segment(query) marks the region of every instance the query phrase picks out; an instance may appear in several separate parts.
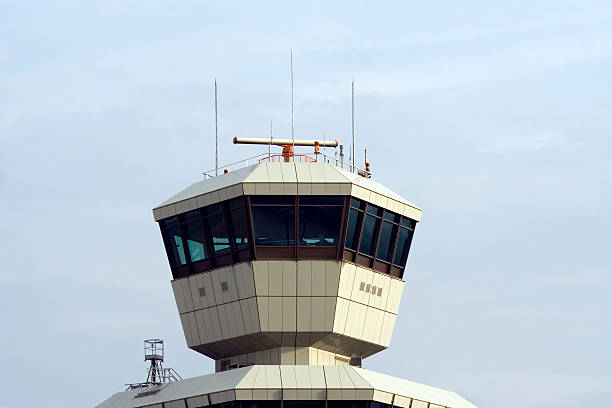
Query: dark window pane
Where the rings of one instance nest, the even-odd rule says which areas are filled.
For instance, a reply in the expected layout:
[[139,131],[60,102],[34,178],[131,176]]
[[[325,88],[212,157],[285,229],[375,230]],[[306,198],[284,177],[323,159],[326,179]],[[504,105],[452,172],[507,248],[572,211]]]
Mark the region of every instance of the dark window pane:
[[414,229],[415,223],[415,221],[411,219],[404,217],[402,217],[401,224],[403,226],[412,229]]
[[172,217],[172,218],[162,221],[162,234],[170,264],[173,266],[182,265],[186,264],[186,259],[182,239],[180,234],[178,217]]
[[276,196],[260,195],[255,196],[250,196],[251,203],[255,205],[259,204],[266,205],[293,205],[295,201],[294,196]]
[[379,219],[371,215],[366,215],[364,222],[363,230],[360,244],[359,248],[359,252],[372,256],[374,252],[374,246],[376,239],[376,234],[378,230]]
[[299,205],[344,205],[344,196],[299,196]]
[[240,249],[248,247],[248,226],[245,212],[245,208],[237,208],[230,211],[234,232],[235,240],[235,244],[236,248]]
[[376,256],[377,258],[385,261],[390,262],[393,254],[393,245],[397,229],[397,226],[388,222],[383,222]]
[[244,207],[244,197],[241,196],[230,200],[227,202],[230,209],[235,209],[240,207]]
[[346,238],[345,247],[356,250],[357,246],[357,242],[359,237],[359,233],[361,228],[361,224],[363,217],[363,213],[354,209],[350,209],[348,220]]
[[400,217],[398,214],[385,210],[384,219],[398,224]]
[[350,205],[355,208],[364,209],[365,209],[365,202],[362,201],[358,199],[351,197]]
[[221,203],[215,203],[217,204],[210,205],[204,208],[205,212],[206,215],[209,216],[221,213],[223,210],[223,204]]
[[337,246],[339,237],[341,219],[343,210],[341,206],[300,206],[299,211],[299,246]]
[[371,204],[368,204],[367,207],[367,213],[379,216],[382,215],[382,209],[379,207],[375,206]]
[[228,233],[223,214],[214,215],[208,218],[213,243],[213,247],[215,255],[217,255],[229,252],[230,248],[230,242]]
[[185,214],[183,219],[188,221],[184,223],[184,229],[186,236],[187,245],[192,262],[204,259],[207,257],[204,244],[204,233],[203,226],[197,211]]
[[291,246],[295,245],[295,211],[293,206],[251,206],[255,244],[261,246]]
[[404,267],[405,265],[412,238],[413,232],[405,228],[400,228],[395,254],[394,258],[393,263],[399,266]]

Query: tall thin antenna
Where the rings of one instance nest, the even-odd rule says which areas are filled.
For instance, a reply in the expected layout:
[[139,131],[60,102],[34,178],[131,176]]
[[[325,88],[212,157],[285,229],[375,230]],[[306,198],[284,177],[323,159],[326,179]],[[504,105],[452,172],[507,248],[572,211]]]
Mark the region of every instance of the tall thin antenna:
[[293,62],[293,58],[292,49],[291,51],[291,57],[290,61],[291,71],[291,122],[292,120],[291,127],[292,144],[292,148],[293,150],[295,144],[294,129],[294,81]]
[[218,120],[217,99],[217,85],[216,76],[214,82],[215,115],[215,138],[216,136],[215,145],[215,176],[219,175],[218,174],[219,163],[218,160],[219,159],[218,154]]
[[271,158],[271,145],[273,137],[273,123],[271,119],[270,124],[270,142],[268,145],[268,155],[269,155],[268,159],[270,162]]
[[355,165],[355,108],[354,110],[355,104],[355,82],[353,79],[352,84],[352,156],[352,170],[354,173]]

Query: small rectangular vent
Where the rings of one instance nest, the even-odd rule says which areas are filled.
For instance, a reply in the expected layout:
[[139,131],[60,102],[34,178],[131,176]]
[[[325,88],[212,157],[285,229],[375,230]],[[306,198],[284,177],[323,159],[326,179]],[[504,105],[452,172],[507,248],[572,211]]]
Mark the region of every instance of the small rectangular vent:
[[377,291],[377,287],[376,286],[372,286],[372,288],[371,292],[374,296],[375,295]]
[[227,282],[223,281],[222,283],[221,281],[221,288],[223,292],[228,291],[228,286]]
[[204,287],[200,287],[199,289],[199,293],[200,297],[204,297],[206,296],[206,292]]
[[365,285],[365,283],[363,282],[360,283],[360,287],[359,289],[360,291],[364,291]]
[[371,285],[369,284],[366,285],[366,289],[365,291],[369,293],[371,288]]
[[380,297],[381,297],[382,293],[382,288],[378,288],[377,296]]

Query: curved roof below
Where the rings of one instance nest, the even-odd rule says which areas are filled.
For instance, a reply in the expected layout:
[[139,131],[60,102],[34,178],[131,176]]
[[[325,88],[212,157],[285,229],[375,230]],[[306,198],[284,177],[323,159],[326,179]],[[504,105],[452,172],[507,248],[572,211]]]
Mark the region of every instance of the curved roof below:
[[376,401],[405,408],[443,408],[477,408],[472,404],[454,392],[350,366],[255,365],[228,371],[191,378],[147,388],[148,396],[136,397],[143,389],[131,390],[115,394],[100,404],[96,408],[125,408],[150,407],[161,408],[162,402],[166,406],[191,408],[237,400],[281,400],[303,400],[365,400]]

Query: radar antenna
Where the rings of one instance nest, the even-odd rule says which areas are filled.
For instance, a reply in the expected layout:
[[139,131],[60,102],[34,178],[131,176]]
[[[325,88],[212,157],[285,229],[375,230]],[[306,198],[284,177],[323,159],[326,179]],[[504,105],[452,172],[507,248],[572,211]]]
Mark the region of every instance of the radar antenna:
[[173,368],[163,368],[164,354],[164,341],[160,339],[148,339],[144,341],[144,357],[145,362],[150,362],[150,365],[147,371],[147,378],[145,382],[141,383],[126,384],[127,389],[145,388],[151,386],[158,385],[183,379]]

